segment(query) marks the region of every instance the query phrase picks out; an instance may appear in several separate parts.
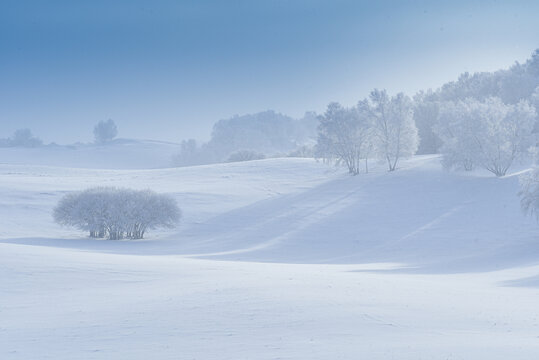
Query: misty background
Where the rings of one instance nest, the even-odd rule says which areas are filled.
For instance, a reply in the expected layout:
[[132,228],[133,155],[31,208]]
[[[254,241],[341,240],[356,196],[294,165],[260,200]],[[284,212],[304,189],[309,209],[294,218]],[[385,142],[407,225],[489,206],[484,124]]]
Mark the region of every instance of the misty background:
[[295,118],[302,118],[306,111],[323,112],[330,100],[352,106],[375,87],[387,89],[391,93],[402,91],[412,95],[421,89],[436,88],[465,72],[492,71],[510,67],[515,61],[524,62],[537,46],[539,3],[532,1],[461,1],[444,4],[422,1],[293,1],[136,1],[50,1],[46,2],[4,1],[0,4],[0,131],[0,138],[9,137],[16,129],[28,128],[45,142],[69,143],[93,141],[93,126],[99,121],[113,119],[123,138],[143,138],[178,142],[190,138],[207,142],[214,122],[234,116],[271,110]]

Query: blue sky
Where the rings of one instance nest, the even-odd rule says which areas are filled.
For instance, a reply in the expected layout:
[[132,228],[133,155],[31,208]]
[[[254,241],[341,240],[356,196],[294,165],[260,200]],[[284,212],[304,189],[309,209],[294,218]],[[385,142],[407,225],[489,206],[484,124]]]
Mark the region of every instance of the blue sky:
[[208,139],[213,123],[221,118],[271,109],[298,117],[308,110],[322,111],[331,100],[351,105],[367,95],[372,88],[387,88],[389,92],[405,91],[411,95],[420,89],[435,88],[464,72],[487,71],[508,67],[516,61],[524,61],[539,44],[539,1],[301,1],[144,1],[140,0],[46,1],[1,0],[0,8],[0,137],[7,137],[17,128],[28,127],[47,142],[66,143],[91,140],[94,123],[111,118],[117,123],[121,137],[146,138],[176,141],[186,138]]

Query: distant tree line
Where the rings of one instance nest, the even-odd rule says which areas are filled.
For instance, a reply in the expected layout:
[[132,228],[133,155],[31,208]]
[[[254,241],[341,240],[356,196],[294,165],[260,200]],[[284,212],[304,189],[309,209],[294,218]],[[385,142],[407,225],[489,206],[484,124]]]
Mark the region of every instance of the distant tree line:
[[61,225],[74,227],[84,231],[88,231],[90,237],[99,238],[107,237],[108,239],[115,240],[126,238],[133,239],[142,239],[148,230],[161,227],[172,228],[180,221],[181,213],[175,200],[168,195],[156,193],[150,190],[138,190],[110,187],[98,187],[71,193],[64,196],[53,210],[54,221]]
[[[493,72],[464,73],[455,81],[446,83],[436,90],[421,91],[411,97],[401,93],[391,96],[384,90],[373,90],[368,97],[351,106],[330,103],[323,115],[308,111],[300,120],[270,110],[258,113],[232,117],[214,123],[210,141],[200,144],[191,139],[181,141],[181,150],[174,156],[173,163],[176,167],[232,161],[244,161],[274,156],[316,157],[328,162],[346,166],[351,174],[359,174],[363,168],[367,172],[370,158],[386,162],[389,171],[397,170],[400,159],[415,154],[441,154],[443,167],[453,170],[485,169],[497,176],[504,176],[513,164],[528,157],[529,148],[537,146],[539,127],[539,48],[523,63],[516,63],[510,68]],[[33,135],[29,129],[19,129],[10,138],[0,139],[0,146],[38,147],[43,142]],[[113,120],[99,121],[94,130],[95,144],[106,144],[117,136],[118,130]]]
[[[11,137],[7,138],[0,138],[0,147],[20,147],[33,148],[43,146],[43,141],[39,138],[34,136],[29,128],[23,128],[15,131]],[[113,140],[118,135],[118,130],[116,125],[113,120],[110,119],[106,121],[101,121],[96,124],[93,131],[94,137],[95,144],[105,144]]]
[[449,169],[471,170],[477,167],[487,169],[497,176],[503,176],[514,163],[528,156],[528,148],[536,146],[539,120],[539,48],[524,64],[516,63],[508,69],[494,72],[484,72],[471,75],[467,73],[462,74],[457,81],[445,84],[436,91],[421,92],[416,95],[414,116],[421,139],[418,153],[441,153],[443,157],[443,165]]
[[362,168],[368,171],[369,159],[383,160],[390,171],[395,171],[401,158],[416,154],[442,154],[442,165],[448,169],[458,170],[487,169],[497,176],[504,176],[514,163],[526,157],[530,146],[534,146],[539,128],[539,49],[523,64],[516,63],[508,69],[474,74],[464,73],[456,81],[447,83],[435,90],[420,91],[413,98],[401,93],[391,96],[384,90],[373,90],[367,98],[350,107],[334,103],[329,104],[325,113],[320,115],[310,112],[298,120],[270,111],[222,120],[214,125],[210,141],[200,145],[193,140],[182,141],[181,150],[174,159],[174,165],[181,166],[222,162],[234,158],[252,159],[252,156],[237,157],[241,152],[269,156],[300,156],[317,157],[329,162],[346,166],[351,174],[359,174]]
[[193,139],[181,141],[181,148],[178,154],[174,156],[173,161],[174,166],[188,166],[233,161],[244,161],[258,159],[278,154],[282,156],[290,153],[303,146],[314,145],[316,137],[318,120],[316,113],[308,112],[300,119],[294,119],[290,117],[270,110],[258,113],[238,116],[216,122],[213,127],[210,140],[205,143],[199,144]]
[[361,101],[354,107],[346,108],[337,103],[331,103],[320,118],[316,155],[328,161],[346,165],[350,173],[359,174],[359,165],[362,159],[367,170],[369,157],[385,160],[390,171],[394,171],[400,158],[415,154],[442,154],[442,163],[445,168],[459,170],[485,169],[497,176],[504,176],[513,164],[529,156],[529,149],[536,146],[539,115],[536,110],[539,105],[539,50],[536,50],[530,59],[523,64],[517,63],[507,70],[502,70],[492,73],[464,74],[455,82],[449,82],[436,91],[419,92],[412,100],[402,93],[391,97],[383,90],[374,90],[367,99]]
[[42,140],[37,137],[33,136],[33,135],[30,129],[25,128],[16,130],[12,136],[4,139],[0,139],[0,147],[21,147],[32,148],[42,146],[43,144]]
[[536,142],[536,137],[533,131],[536,119],[536,111],[527,101],[523,100],[516,104],[504,104],[500,98],[492,97],[481,101],[470,98],[445,104],[441,107],[438,122],[435,131],[442,141],[440,151],[443,155],[442,164],[447,168],[471,170],[475,167],[481,167],[491,172],[497,176],[504,176],[514,162],[521,159]]
[[265,158],[265,155],[251,150],[239,150],[239,151],[232,153],[227,160],[227,162],[238,162],[256,160],[260,160]]

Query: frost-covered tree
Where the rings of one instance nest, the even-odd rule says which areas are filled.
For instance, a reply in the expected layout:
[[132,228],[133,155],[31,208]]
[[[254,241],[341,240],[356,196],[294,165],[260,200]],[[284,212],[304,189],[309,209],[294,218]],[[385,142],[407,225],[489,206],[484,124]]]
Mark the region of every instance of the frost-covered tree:
[[150,190],[139,191],[135,190],[110,187],[98,187],[65,195],[56,206],[53,213],[54,220],[61,225],[76,227],[81,230],[88,231],[91,237],[107,237],[112,240],[125,238],[142,239],[148,229],[154,229],[160,227],[170,228],[175,226],[181,217],[181,213],[174,199],[167,195],[156,193]]
[[110,205],[114,188],[110,188],[98,187],[79,192],[70,193],[61,198],[54,210],[53,215],[55,221],[61,225],[75,227],[89,232],[91,237],[104,237],[106,225],[106,214]]
[[207,151],[211,151],[221,157],[219,161],[226,161],[232,153],[244,149],[248,149],[263,153],[268,153],[280,151],[289,151],[296,147],[296,141],[297,121],[285,115],[271,111],[260,112],[260,113],[235,116],[229,119],[221,120],[214,124],[212,131],[211,139],[207,144]]
[[317,148],[317,155],[327,160],[345,164],[351,174],[356,175],[359,173],[362,167],[363,160],[365,160],[365,171],[369,171],[367,163],[370,151],[372,148],[372,134],[373,130],[370,116],[358,108],[346,108],[335,102],[329,104],[325,113],[319,117],[319,122]]
[[310,146],[304,145],[299,147],[291,152],[287,154],[287,157],[298,158],[314,158],[315,156],[315,146]]
[[118,132],[117,127],[113,120],[111,119],[105,121],[101,121],[95,126],[93,131],[96,144],[97,143],[105,143],[112,140],[117,136]]
[[19,129],[15,131],[12,137],[5,142],[7,146],[16,147],[38,147],[44,144],[43,143],[42,140],[36,137],[34,137],[30,129],[25,128],[23,129]]
[[294,141],[299,147],[304,146],[308,144],[312,146],[316,142],[317,136],[317,132],[319,121],[318,115],[312,111],[307,111],[302,118],[294,121],[295,128],[295,132]]
[[539,221],[539,169],[536,167],[531,171],[524,174],[520,176],[519,180],[520,184],[520,190],[519,195],[521,199],[521,207],[524,212],[533,216]]
[[413,104],[409,97],[401,93],[390,98],[385,90],[380,90],[376,89],[371,92],[369,99],[359,102],[358,107],[369,114],[373,121],[375,140],[375,148],[379,158],[383,159],[387,162],[389,171],[394,171],[398,163],[399,159],[413,155],[417,150],[419,142],[418,131],[413,119]]
[[434,154],[438,153],[442,143],[440,138],[436,134],[434,130],[437,123],[440,106],[439,102],[433,99],[433,94],[430,90],[429,92],[420,92],[414,96],[414,108],[413,115],[415,124],[418,130],[419,140],[420,138],[417,154]]
[[516,104],[524,99],[530,101],[531,95],[539,85],[539,49],[537,49],[525,63],[516,63],[508,69],[499,70],[494,72],[484,72],[471,74],[467,73],[460,75],[457,81],[448,82],[431,95],[429,99],[443,102],[450,101],[454,102],[461,101],[471,98],[475,99],[479,101],[484,101],[490,97],[499,97],[506,104]]
[[534,130],[535,133],[539,133],[539,85],[532,94],[529,101],[530,105],[534,107],[536,111],[536,119],[535,123]]
[[287,153],[303,145],[313,145],[316,137],[317,117],[314,112],[306,112],[302,119],[297,119],[269,110],[253,114],[237,115],[228,119],[220,120],[214,124],[212,131],[211,138],[208,142],[197,145],[193,140],[183,141],[180,152],[173,157],[172,161],[175,166],[185,166],[225,162],[231,157],[236,157],[238,152],[242,152],[246,149],[265,156],[281,153]]
[[127,237],[135,239],[142,239],[148,229],[154,229],[160,227],[173,228],[177,223],[181,214],[174,199],[169,196],[161,194],[157,194],[150,190],[134,191],[123,192],[123,198],[120,204],[127,204],[130,206],[124,206],[125,215],[124,217],[127,221],[123,227]]
[[503,176],[515,161],[521,158],[530,146],[534,144],[533,130],[535,121],[535,109],[525,101],[521,101],[515,105],[505,104],[498,98],[488,98],[482,102],[472,99],[445,104],[440,112],[437,133],[444,143],[441,150],[443,157],[443,165],[448,168],[462,168],[469,171],[475,166],[483,167],[497,176]]
[[476,159],[476,142],[474,134],[477,131],[475,122],[469,120],[467,106],[461,102],[458,103],[449,102],[442,104],[438,118],[438,123],[435,127],[435,131],[438,137],[442,140],[443,144],[440,151],[443,154],[442,161],[443,166],[448,169],[452,169],[470,171],[475,167]]
[[181,145],[180,152],[174,156],[172,161],[174,166],[189,166],[203,164],[205,161],[196,141],[197,140],[191,139],[187,140],[182,140]]

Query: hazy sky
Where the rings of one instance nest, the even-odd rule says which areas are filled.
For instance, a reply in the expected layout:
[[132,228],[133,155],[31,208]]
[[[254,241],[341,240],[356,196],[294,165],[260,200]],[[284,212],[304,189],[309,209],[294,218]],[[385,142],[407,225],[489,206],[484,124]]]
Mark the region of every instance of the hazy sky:
[[146,138],[176,141],[191,137],[202,139],[209,137],[212,124],[223,117],[272,109],[298,118],[307,110],[323,111],[330,100],[352,105],[375,87],[412,94],[419,89],[438,86],[465,71],[488,71],[507,67],[516,61],[523,62],[539,44],[539,1],[297,1],[237,1],[81,0],[49,1],[1,0],[0,5],[0,137],[7,137],[17,128],[28,127],[47,142],[66,143],[91,140],[94,123],[111,118],[117,123],[121,137]]

